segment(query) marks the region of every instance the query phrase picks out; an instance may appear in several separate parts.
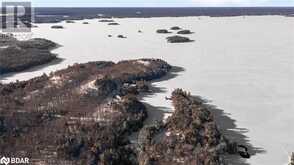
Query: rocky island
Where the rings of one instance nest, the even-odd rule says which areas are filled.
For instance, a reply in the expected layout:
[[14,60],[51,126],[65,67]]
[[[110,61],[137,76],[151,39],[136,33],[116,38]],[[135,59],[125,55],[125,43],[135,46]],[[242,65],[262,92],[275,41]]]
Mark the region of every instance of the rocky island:
[[174,30],[181,30],[181,28],[177,26],[173,26],[175,27],[172,27],[169,29]]
[[176,33],[178,34],[192,34],[194,33],[189,30],[181,30]]
[[64,29],[64,27],[60,25],[54,25],[50,27],[53,29]]
[[171,33],[166,29],[159,29],[155,32],[162,34],[164,34]]
[[193,40],[192,40],[187,37],[185,37],[176,35],[174,36],[168,37],[166,38],[169,43],[182,43],[189,42],[193,42]]
[[67,20],[64,22],[69,23],[75,23],[75,21],[71,20]]
[[116,22],[114,20],[110,19],[103,19],[99,20],[99,22],[104,22],[109,23]]
[[11,36],[7,36],[9,37],[1,38],[0,47],[0,74],[2,74],[12,72],[22,71],[29,68],[39,65],[45,64],[57,59],[56,55],[51,53],[50,51],[58,46],[57,44],[53,42],[46,39],[36,38],[24,41],[19,41]]
[[116,37],[121,38],[127,38],[127,37],[123,35],[119,35]]
[[119,25],[121,24],[114,22],[110,22],[112,23],[108,23],[108,25]]

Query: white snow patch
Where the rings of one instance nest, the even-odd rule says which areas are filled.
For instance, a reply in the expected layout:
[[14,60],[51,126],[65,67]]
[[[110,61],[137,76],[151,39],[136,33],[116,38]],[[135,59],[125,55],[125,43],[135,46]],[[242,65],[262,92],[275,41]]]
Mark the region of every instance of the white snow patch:
[[171,115],[172,117],[172,113],[164,113],[163,120],[163,121],[165,124],[167,120]]
[[62,77],[58,76],[52,76],[54,77],[50,78],[50,82],[55,85],[59,85],[58,86],[62,85],[63,79],[62,81]]
[[138,62],[136,63],[143,64],[145,66],[149,66],[150,65],[150,61],[140,60],[139,60],[135,62]]
[[93,91],[97,91],[98,89],[98,88],[95,84],[96,80],[97,79],[93,80],[81,86],[79,91],[80,91],[81,94],[87,94],[89,92]]
[[31,92],[26,96],[22,98],[25,100],[29,100],[33,97],[38,93],[39,93],[39,90],[35,90]]
[[109,103],[98,106],[95,113],[93,115],[94,119],[95,117],[98,122],[104,121],[102,122],[108,122],[113,120],[116,116],[120,115],[120,112],[116,111],[113,110],[111,106],[112,103],[110,101]]

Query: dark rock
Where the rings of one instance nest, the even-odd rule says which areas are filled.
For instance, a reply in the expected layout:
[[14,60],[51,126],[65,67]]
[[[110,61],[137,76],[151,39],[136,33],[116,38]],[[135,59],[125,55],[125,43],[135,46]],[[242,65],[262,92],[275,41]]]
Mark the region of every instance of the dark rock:
[[101,19],[103,20],[99,20],[99,22],[109,22],[107,23],[116,22],[114,20],[110,19]]
[[168,37],[166,38],[169,43],[180,43],[191,42],[194,40],[190,40],[190,39],[186,37],[178,36],[177,35],[175,36]]
[[180,30],[182,31],[178,31],[177,34],[191,34],[194,33],[189,30]]
[[174,30],[181,30],[181,28],[177,26],[173,26],[175,27],[172,27],[169,29]]
[[119,23],[113,22],[112,23],[108,23],[108,25],[121,25]]
[[170,33],[168,30],[164,29],[159,29],[155,32],[159,33],[164,34]]
[[128,38],[122,35],[119,35],[116,37],[121,38]]
[[83,22],[83,24],[89,24],[89,22]]
[[247,159],[249,159],[251,156],[248,151],[248,148],[246,146],[242,145],[238,145],[238,152],[241,157]]
[[138,30],[138,33],[142,33],[142,31],[140,30]]
[[108,37],[112,37],[112,35],[108,35]]
[[50,27],[53,29],[64,29],[64,27],[60,25],[54,25]]
[[67,20],[64,22],[69,23],[75,23],[75,21],[71,20]]

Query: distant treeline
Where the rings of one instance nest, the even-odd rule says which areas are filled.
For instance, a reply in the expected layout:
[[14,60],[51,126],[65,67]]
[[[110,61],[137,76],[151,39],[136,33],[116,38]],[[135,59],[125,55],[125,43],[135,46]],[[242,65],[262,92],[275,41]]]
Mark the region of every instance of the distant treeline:
[[233,7],[235,8],[229,7],[214,8],[204,7],[192,7],[190,8],[35,8],[35,22],[41,23],[54,22],[59,22],[63,20],[74,19],[85,19],[101,17],[101,18],[110,17],[172,17],[195,16],[210,16],[214,17],[229,16],[259,15],[277,15],[292,16],[294,13],[294,7]]

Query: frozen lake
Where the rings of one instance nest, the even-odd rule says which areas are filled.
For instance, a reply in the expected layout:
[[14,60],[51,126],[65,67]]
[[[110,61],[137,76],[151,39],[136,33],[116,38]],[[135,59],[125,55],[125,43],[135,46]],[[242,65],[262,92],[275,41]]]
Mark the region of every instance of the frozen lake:
[[[57,64],[16,74],[7,75],[1,78],[3,82],[11,82],[17,79],[24,80],[46,73],[64,68],[74,63],[80,63],[97,60],[97,61],[106,60],[117,61],[125,59],[145,58],[162,58],[172,65],[182,67],[185,71],[178,72],[176,77],[171,79],[154,83],[154,85],[164,91],[143,99],[153,106],[170,109],[170,104],[165,99],[174,88],[182,88],[189,91],[194,95],[199,95],[212,101],[211,104],[216,105],[225,112],[228,116],[236,121],[236,126],[248,139],[252,145],[265,151],[257,154],[247,161],[248,164],[259,165],[280,165],[287,164],[289,153],[294,151],[294,133],[293,129],[294,111],[294,17],[270,16],[251,16],[249,17],[225,17],[221,18],[199,17],[165,18],[136,18],[114,19],[122,25],[116,26],[110,26],[97,20],[87,20],[90,24],[86,25],[79,21],[74,24],[61,23],[66,29],[51,29],[52,24],[40,24],[38,28],[33,29],[33,37],[43,37],[58,43],[63,46],[54,51],[64,60]],[[155,34],[156,29],[178,26],[196,33],[187,36],[196,41],[191,43],[177,44],[168,44],[164,38],[173,34]],[[120,34],[125,35],[127,39],[120,39],[115,36]],[[138,34],[138,29],[144,32]],[[109,34],[114,36],[109,39]]]

